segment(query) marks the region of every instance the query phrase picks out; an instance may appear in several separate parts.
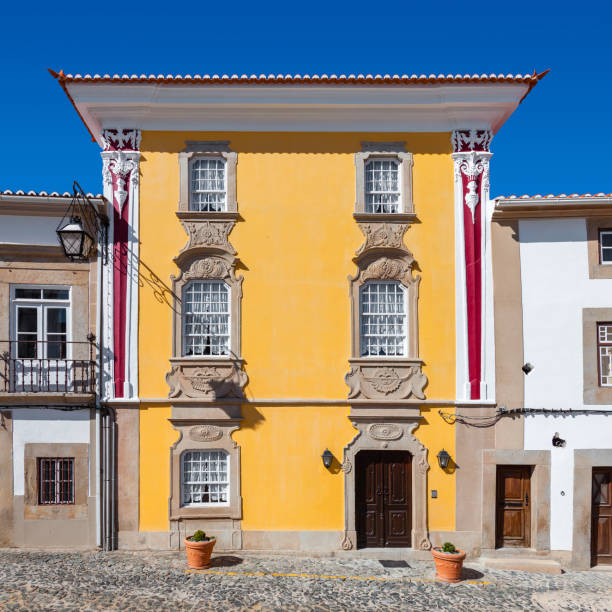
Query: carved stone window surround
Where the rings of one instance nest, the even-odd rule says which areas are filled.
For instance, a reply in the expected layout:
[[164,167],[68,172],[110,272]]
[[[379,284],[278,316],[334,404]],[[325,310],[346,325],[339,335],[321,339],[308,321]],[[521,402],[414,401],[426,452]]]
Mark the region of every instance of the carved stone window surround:
[[[414,258],[401,241],[404,231],[401,227],[395,229],[397,233],[383,232],[385,239],[373,244],[365,230],[366,242],[360,249],[354,261],[358,267],[358,273],[353,277],[349,276],[352,320],[350,371],[345,376],[346,384],[350,387],[348,398],[352,400],[394,400],[407,399],[413,396],[419,399],[426,399],[423,389],[427,383],[427,378],[422,372],[422,363],[418,355],[418,289],[420,281],[420,275],[413,276]],[[407,343],[406,343],[407,355],[400,357],[360,357],[360,289],[366,282],[378,280],[401,282],[406,291]]]
[[179,172],[180,180],[179,211],[192,212],[198,212],[202,215],[214,215],[220,213],[210,212],[190,211],[191,178],[190,173],[192,160],[206,158],[223,158],[226,163],[226,212],[237,212],[236,189],[236,181],[237,153],[233,152],[229,145],[229,141],[186,141],[186,146],[179,154]]
[[[241,356],[241,305],[243,277],[235,274],[236,261],[233,255],[220,249],[211,252],[210,247],[204,246],[194,249],[184,249],[177,259],[181,266],[181,271],[177,278],[172,276],[173,292],[176,297],[173,313],[173,356],[170,360],[171,369],[165,377],[170,387],[169,395],[170,399],[190,400],[196,403],[213,402],[221,398],[243,398],[243,389],[248,379],[242,368],[243,362]],[[230,287],[230,353],[229,357],[217,356],[182,356],[182,296],[184,287],[192,280],[214,280],[223,280]]]
[[420,417],[398,416],[394,418],[387,415],[375,416],[359,416],[352,412],[349,418],[358,432],[344,449],[342,468],[345,475],[345,529],[341,543],[341,549],[348,550],[356,548],[357,537],[356,524],[356,507],[355,493],[357,476],[354,469],[357,452],[368,450],[395,450],[408,451],[412,456],[411,468],[412,474],[412,522],[411,547],[417,550],[430,550],[431,544],[428,536],[427,521],[427,474],[429,467],[427,458],[428,450],[412,433],[418,426]]
[[[241,519],[242,513],[242,504],[240,480],[240,448],[230,435],[240,427],[241,418],[211,419],[195,418],[191,419],[181,418],[170,418],[173,428],[177,430],[180,435],[179,440],[170,448],[170,460],[171,480],[169,504],[170,520],[175,521],[184,519],[221,518]],[[201,506],[184,506],[180,503],[182,499],[181,482],[181,457],[184,452],[199,450],[225,450],[229,456],[229,504],[224,504]]]
[[[390,220],[394,219],[401,220],[400,217],[407,217],[408,222],[415,218],[412,187],[412,178],[413,158],[412,153],[405,151],[405,142],[362,142],[362,151],[355,153],[356,179],[356,195],[355,216],[356,220],[368,220],[372,218],[382,220]],[[367,213],[365,198],[365,169],[367,161],[374,158],[389,158],[398,160],[400,168],[400,204],[398,213]]]

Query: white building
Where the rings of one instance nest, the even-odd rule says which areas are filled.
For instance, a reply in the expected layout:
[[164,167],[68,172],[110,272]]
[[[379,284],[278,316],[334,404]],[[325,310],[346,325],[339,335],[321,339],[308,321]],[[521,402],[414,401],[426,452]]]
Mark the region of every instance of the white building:
[[[519,486],[509,480],[503,493],[498,466],[497,505],[504,535],[519,535],[515,542],[497,542],[505,547],[515,545],[546,552],[566,565],[581,568],[612,562],[612,194],[497,198],[492,223],[498,405],[517,412],[499,418],[494,445],[517,470],[524,465],[525,493],[513,508],[508,491]],[[549,521],[549,534],[537,525]],[[531,505],[524,504],[525,494],[531,494]],[[521,539],[519,531],[528,530]]]

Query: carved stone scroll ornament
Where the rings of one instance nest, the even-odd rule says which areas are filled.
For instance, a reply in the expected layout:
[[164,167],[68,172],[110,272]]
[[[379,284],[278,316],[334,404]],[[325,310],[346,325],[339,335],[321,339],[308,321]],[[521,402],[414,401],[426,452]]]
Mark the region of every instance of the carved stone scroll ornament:
[[189,433],[189,438],[194,441],[201,442],[218,441],[223,435],[223,430],[219,427],[215,425],[197,425],[190,428]]
[[404,223],[358,223],[365,237],[365,242],[356,253],[357,257],[369,250],[374,249],[390,248],[402,250],[408,252],[403,243],[403,237],[407,230],[408,225]]
[[220,250],[233,255],[237,253],[230,243],[228,237],[234,225],[234,221],[223,221],[197,220],[199,221],[180,220],[189,237],[188,243],[181,251],[177,259],[194,251],[202,251],[208,249]]
[[427,377],[421,370],[421,362],[415,362],[392,366],[384,366],[364,364],[362,359],[360,364],[353,365],[345,377],[345,381],[349,388],[348,399],[407,399],[412,396],[421,399],[425,399],[424,388],[427,383]]
[[401,282],[407,286],[420,281],[420,275],[414,276],[412,275],[414,261],[411,257],[398,259],[384,257],[377,259],[368,265],[366,269],[361,272],[361,281],[364,282],[368,280],[396,280]]
[[208,401],[214,401],[221,398],[244,398],[243,390],[248,380],[247,374],[241,368],[240,362],[218,363],[208,365],[199,360],[181,359],[174,359],[172,369],[166,376],[166,381],[170,387],[169,398],[183,399],[187,398]]
[[369,437],[375,440],[381,440],[386,441],[393,440],[397,440],[401,438],[403,434],[403,429],[398,425],[390,423],[373,423],[368,428]]
[[347,532],[345,532],[344,535],[341,545],[342,549],[346,551],[353,549],[354,547],[353,543]]

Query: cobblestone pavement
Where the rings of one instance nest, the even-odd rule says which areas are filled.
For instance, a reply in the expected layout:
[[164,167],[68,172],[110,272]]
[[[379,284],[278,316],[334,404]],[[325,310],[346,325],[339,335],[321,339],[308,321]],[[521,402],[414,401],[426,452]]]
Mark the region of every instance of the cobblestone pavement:
[[320,559],[272,556],[215,556],[210,571],[187,571],[184,553],[172,552],[53,552],[0,550],[0,610],[176,610],[260,610],[264,611],[413,610],[612,610],[612,573],[589,571],[552,575],[483,569],[468,562],[464,581],[456,586],[434,581],[433,563],[411,561],[408,568],[385,568],[376,560],[354,559]]

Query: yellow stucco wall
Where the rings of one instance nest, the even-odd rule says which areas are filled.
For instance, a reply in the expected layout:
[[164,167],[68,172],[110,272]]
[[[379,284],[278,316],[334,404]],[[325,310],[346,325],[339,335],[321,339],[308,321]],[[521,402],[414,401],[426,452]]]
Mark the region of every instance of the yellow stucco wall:
[[[449,134],[347,134],[177,133],[143,132],[140,194],[141,268],[139,358],[140,394],[142,398],[166,398],[168,390],[164,377],[170,366],[172,316],[170,275],[178,273],[172,259],[186,243],[187,237],[175,214],[179,197],[178,154],[186,140],[230,140],[232,149],[238,153],[237,194],[240,219],[229,238],[242,262],[238,271],[244,275],[242,309],[242,353],[249,378],[246,394],[251,399],[272,398],[343,399],[348,392],[344,380],[350,354],[350,307],[347,276],[356,273],[352,258],[364,240],[352,216],[355,202],[355,176],[354,155],[363,140],[405,140],[414,157],[414,200],[419,222],[411,225],[404,240],[418,263],[422,277],[419,302],[419,346],[429,384],[425,391],[429,398],[454,399],[455,381],[453,169]],[[327,446],[338,459],[355,432],[347,418],[348,406],[244,406],[245,425],[232,435],[242,448],[243,529],[343,529],[343,473],[331,474],[323,469],[319,456]],[[151,405],[141,411],[141,531],[167,531],[167,489],[156,467],[168,474],[169,447],[177,438],[168,421],[169,408]],[[434,455],[443,446],[454,456],[454,432],[431,407],[415,434],[430,450],[429,486],[438,489],[438,500],[429,500],[429,529],[454,528],[454,477],[440,472]]]

